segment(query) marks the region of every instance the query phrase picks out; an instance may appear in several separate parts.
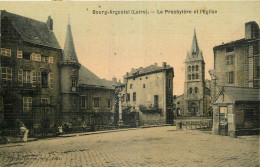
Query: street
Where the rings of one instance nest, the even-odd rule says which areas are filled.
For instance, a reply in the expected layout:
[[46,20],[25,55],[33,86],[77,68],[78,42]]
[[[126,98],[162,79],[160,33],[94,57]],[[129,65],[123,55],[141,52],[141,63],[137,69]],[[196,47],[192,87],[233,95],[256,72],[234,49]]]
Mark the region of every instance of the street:
[[164,126],[166,127],[141,128],[134,130],[114,132],[109,133],[70,137],[61,137],[46,139],[42,139],[37,141],[25,143],[15,143],[4,145],[0,145],[0,167],[13,166],[30,166],[34,167],[43,166],[54,167],[58,166],[62,167],[67,166],[100,166],[111,167],[115,166],[119,167],[124,166],[193,166],[232,166],[236,167],[241,166],[259,166],[259,136],[240,136],[237,138],[231,138],[227,136],[223,136],[213,135],[208,132],[204,132],[196,130],[192,130],[176,131],[174,126]]

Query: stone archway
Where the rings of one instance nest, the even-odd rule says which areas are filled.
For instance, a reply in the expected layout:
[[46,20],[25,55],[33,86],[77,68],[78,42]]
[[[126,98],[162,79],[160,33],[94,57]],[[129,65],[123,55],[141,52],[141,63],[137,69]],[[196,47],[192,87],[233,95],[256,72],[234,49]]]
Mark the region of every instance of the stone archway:
[[191,102],[189,105],[188,109],[190,114],[190,116],[196,116],[198,111],[198,106],[195,102]]

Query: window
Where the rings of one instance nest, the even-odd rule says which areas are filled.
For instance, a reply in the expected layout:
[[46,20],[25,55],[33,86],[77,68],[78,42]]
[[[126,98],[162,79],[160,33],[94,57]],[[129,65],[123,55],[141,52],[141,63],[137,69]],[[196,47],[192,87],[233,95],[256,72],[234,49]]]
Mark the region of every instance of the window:
[[192,79],[195,79],[195,74],[192,74]]
[[24,70],[23,73],[23,83],[31,83],[31,71],[28,70]]
[[81,99],[81,107],[82,109],[86,109],[87,104],[87,100],[86,96],[82,96]]
[[24,70],[20,69],[18,71],[18,83],[21,87],[23,84],[23,71]]
[[127,93],[127,97],[126,101],[130,101],[130,93]]
[[72,87],[76,87],[77,86],[77,82],[76,78],[73,77],[71,80],[72,84]]
[[39,54],[34,54],[34,60],[40,62],[41,62],[41,55]]
[[198,76],[198,72],[196,75],[196,79],[200,78]]
[[41,71],[38,71],[37,76],[37,83],[40,84],[41,84],[41,74],[42,76]]
[[100,98],[94,98],[94,108],[99,108],[99,106]]
[[11,49],[1,48],[1,53],[4,57],[5,56],[11,57]]
[[111,100],[109,99],[107,99],[107,108],[110,108],[111,106]]
[[189,66],[188,69],[189,72],[191,72],[191,66]]
[[255,77],[257,79],[259,79],[260,77],[260,66],[259,66],[254,67],[256,68]]
[[227,107],[220,107],[220,121],[225,121],[227,117]]
[[189,88],[189,93],[192,94],[192,88]]
[[159,98],[158,100],[158,95],[154,95],[154,107],[157,108],[158,108],[158,102]]
[[168,78],[168,85],[170,89],[171,87],[171,80],[172,79]]
[[234,64],[234,56],[233,55],[229,55],[227,56],[226,57],[226,65],[230,65]]
[[133,88],[133,84],[130,84],[130,89],[132,89]]
[[53,64],[53,57],[49,57],[49,63],[52,64]]
[[136,92],[133,92],[133,101],[136,101]]
[[32,97],[23,97],[23,112],[26,113],[31,111],[32,107]]
[[47,105],[45,104],[50,104],[50,98],[48,98],[44,97],[46,98],[41,98],[41,104]]
[[77,100],[74,96],[73,100],[73,104],[76,105],[77,104]]
[[227,72],[228,82],[229,83],[234,83],[234,71],[230,71],[232,72]]
[[143,84],[143,88],[145,88],[145,84]]
[[177,103],[178,104],[180,104],[179,100]]
[[226,52],[233,52],[234,51],[234,47],[232,46],[233,47],[228,47],[226,48]]
[[53,73],[51,71],[49,74],[49,88],[53,89]]
[[31,58],[31,54],[27,52],[23,52],[23,59],[27,59],[30,60]]
[[199,66],[197,64],[196,66],[196,71],[200,70],[199,69]]
[[188,80],[191,80],[191,75],[189,73],[188,78]]
[[44,62],[48,62],[48,57],[43,55],[41,57],[41,61]]
[[1,76],[2,80],[11,81],[12,79],[12,68],[6,67],[2,67],[1,70]]
[[31,73],[32,79],[31,77],[32,81],[32,86],[35,87],[36,85],[36,78],[37,80],[36,75],[36,71],[32,70]]
[[199,88],[195,87],[195,93],[198,93],[198,89]]
[[125,100],[125,94],[123,94],[121,100],[122,98],[122,102],[126,101]]
[[41,84],[43,88],[48,88],[48,73],[46,72],[41,72]]
[[195,71],[195,66],[192,66],[192,71]]
[[17,50],[17,58],[23,58],[23,56],[22,51]]

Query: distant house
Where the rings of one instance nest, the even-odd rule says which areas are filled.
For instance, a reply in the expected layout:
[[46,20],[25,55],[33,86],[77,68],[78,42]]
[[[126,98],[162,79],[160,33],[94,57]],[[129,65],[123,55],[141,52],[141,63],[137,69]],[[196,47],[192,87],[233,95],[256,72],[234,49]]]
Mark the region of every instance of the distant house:
[[[155,124],[172,123],[173,119],[173,108],[172,104],[173,96],[173,83],[174,71],[172,67],[163,63],[161,67],[156,64],[145,67],[141,67],[137,69],[133,69],[124,76],[125,82],[125,93],[123,93],[124,101],[123,106],[128,111],[123,111],[123,118],[127,119],[128,123],[138,121],[142,124]],[[128,118],[131,117],[131,119]]]
[[50,128],[55,125],[59,116],[60,107],[59,102],[59,93],[60,81],[58,77],[60,73],[58,64],[62,51],[53,31],[53,21],[50,16],[46,23],[21,16],[2,10],[1,15],[1,84],[2,91],[1,92],[2,99],[0,122],[10,126],[16,121],[19,120],[23,121],[28,128],[34,128],[43,127]]
[[242,128],[255,128],[259,125],[253,123],[259,119],[259,103],[260,71],[260,45],[259,26],[255,21],[245,23],[245,38],[216,46],[213,48],[214,52],[214,70],[209,71],[212,78],[211,92],[212,96],[213,112],[213,134],[231,134]]

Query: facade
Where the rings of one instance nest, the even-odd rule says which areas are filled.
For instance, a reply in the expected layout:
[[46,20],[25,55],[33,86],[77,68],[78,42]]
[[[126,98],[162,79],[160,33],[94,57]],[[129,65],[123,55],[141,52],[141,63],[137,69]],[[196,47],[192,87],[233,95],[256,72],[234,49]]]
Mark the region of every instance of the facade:
[[80,65],[79,63],[74,45],[71,27],[69,23],[67,26],[67,33],[65,42],[63,55],[59,64],[60,69],[61,73],[60,77],[61,79],[61,120],[62,123],[70,123],[74,126],[80,126],[83,122],[87,125],[108,125],[113,123],[113,116],[114,112],[113,108],[115,88],[113,85],[117,83],[103,79],[101,79],[92,72],[85,67]]
[[[228,114],[233,114],[235,118],[231,121],[234,125],[233,130],[227,125],[225,130],[230,132],[235,130],[239,127],[245,127],[248,121],[247,112],[253,112],[253,118],[259,116],[259,110],[250,109],[251,104],[257,108],[257,100],[259,103],[259,97],[254,95],[255,93],[259,94],[259,89],[255,89],[260,87],[260,72],[259,31],[259,27],[256,22],[252,21],[252,22],[245,23],[245,38],[234,41],[216,46],[213,48],[214,54],[214,70],[211,70],[210,72],[212,79],[212,101],[213,107],[214,119],[213,134],[220,134],[220,127],[224,124],[228,124],[228,119],[220,121],[220,115],[224,113],[224,117],[228,117]],[[234,90],[233,94],[230,93],[227,95],[232,97],[235,96],[236,98],[231,99],[232,103],[227,99],[220,100],[220,94],[225,94],[225,90],[229,91],[230,88],[238,91],[236,93]],[[239,95],[243,97],[244,95],[243,101],[236,99]],[[255,96],[255,100],[253,100],[249,97]],[[227,108],[227,112],[223,110],[226,110],[223,107]],[[248,89],[248,92],[244,91]],[[244,116],[244,118],[239,118]]]
[[2,92],[1,90],[3,109],[2,107],[0,120],[4,125],[11,126],[15,121],[19,120],[23,121],[28,128],[33,128],[46,127],[51,128],[58,122],[60,108],[59,93],[60,82],[58,77],[60,73],[58,65],[62,51],[53,31],[53,22],[50,16],[46,23],[38,21],[4,11],[1,11],[1,82]]
[[196,34],[195,30],[193,38],[190,52],[187,52],[187,54],[185,62],[185,73],[184,94],[184,111],[182,111],[181,110],[182,116],[204,116],[209,115],[208,113],[208,109],[210,104],[207,103],[207,99],[211,97],[209,95],[209,90],[206,86],[205,81],[205,65],[202,53],[198,45]]
[[138,121],[141,125],[146,124],[155,124],[172,123],[173,119],[172,103],[173,97],[173,82],[174,72],[173,67],[171,67],[165,63],[163,63],[161,68],[156,64],[146,67],[145,68],[141,67],[137,69],[132,69],[132,71],[127,73],[124,78],[125,80],[125,93],[123,93],[123,119],[128,114],[128,118],[131,117],[131,120],[128,120],[128,123],[132,123]]

